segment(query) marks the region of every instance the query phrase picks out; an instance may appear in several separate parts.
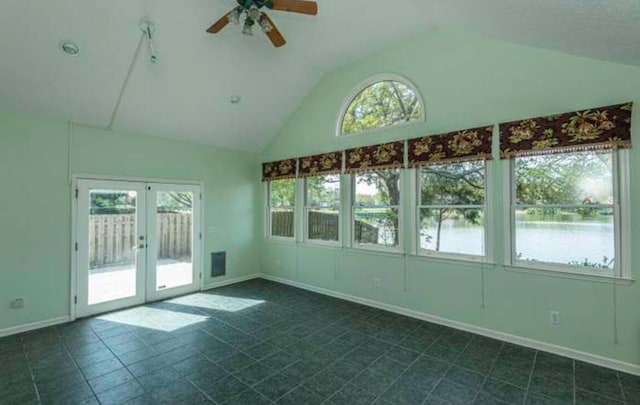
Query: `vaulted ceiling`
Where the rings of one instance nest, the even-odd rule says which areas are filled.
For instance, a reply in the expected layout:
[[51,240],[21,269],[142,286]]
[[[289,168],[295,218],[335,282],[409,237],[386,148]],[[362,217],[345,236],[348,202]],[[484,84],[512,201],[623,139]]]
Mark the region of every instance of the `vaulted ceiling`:
[[[261,32],[250,38],[242,35],[240,27],[229,26],[219,35],[206,34],[204,30],[236,4],[231,0],[0,0],[0,101],[13,109],[96,126],[106,126],[110,120],[140,36],[139,21],[143,18],[153,21],[157,28],[155,39],[159,62],[153,65],[148,62],[147,49],[143,48],[134,68],[113,125],[114,130],[155,135],[250,151],[261,151],[324,73],[398,42],[438,28],[459,30],[527,45],[627,64],[640,65],[640,3],[636,0],[451,0],[318,0],[320,14],[315,17],[273,11],[270,15],[289,42],[284,48],[274,49]],[[73,40],[82,50],[78,57],[69,57],[58,50],[59,42],[65,39]],[[229,101],[232,95],[242,96],[241,104],[233,105]]]

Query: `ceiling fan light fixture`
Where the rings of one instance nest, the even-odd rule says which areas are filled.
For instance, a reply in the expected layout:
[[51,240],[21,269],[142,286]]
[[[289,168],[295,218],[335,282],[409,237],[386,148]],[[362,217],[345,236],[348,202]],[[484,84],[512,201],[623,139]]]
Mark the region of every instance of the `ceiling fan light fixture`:
[[259,21],[259,24],[261,28],[264,33],[268,33],[272,31],[273,30],[273,26],[272,25],[265,16],[263,13]]
[[239,25],[240,23],[240,17],[242,12],[242,8],[240,7],[236,7],[238,8],[233,9],[229,15],[228,17],[229,21],[235,25]]
[[251,19],[246,17],[242,33],[245,35],[252,36],[253,34],[253,29],[254,21]]
[[255,21],[256,21],[260,18],[261,14],[261,13],[257,6],[254,4],[248,9],[247,13],[248,17]]

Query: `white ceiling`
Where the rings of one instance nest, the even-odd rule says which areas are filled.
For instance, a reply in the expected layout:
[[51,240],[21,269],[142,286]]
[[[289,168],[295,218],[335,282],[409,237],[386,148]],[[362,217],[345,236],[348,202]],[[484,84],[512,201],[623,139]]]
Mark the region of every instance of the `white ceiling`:
[[[160,63],[150,66],[145,47],[135,67],[114,124],[113,130],[148,134],[206,143],[233,149],[260,151],[325,73],[397,42],[436,28],[457,29],[528,45],[640,66],[640,0],[319,0],[319,15],[315,17],[271,11],[272,18],[289,42],[284,48],[274,49],[261,33],[251,38],[241,36],[240,27],[229,26],[217,36],[206,34],[205,29],[235,5],[234,0],[0,0],[0,102],[18,110],[100,126],[108,124],[140,35],[138,25],[141,18],[152,20],[158,28],[154,39]],[[64,39],[71,39],[80,45],[81,55],[73,59],[61,53],[57,45]],[[231,105],[228,98],[233,95],[242,95],[241,105]]]

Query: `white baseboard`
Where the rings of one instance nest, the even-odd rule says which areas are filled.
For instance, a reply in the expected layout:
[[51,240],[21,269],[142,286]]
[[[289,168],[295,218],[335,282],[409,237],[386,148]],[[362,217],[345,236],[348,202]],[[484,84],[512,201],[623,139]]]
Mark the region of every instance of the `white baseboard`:
[[219,281],[212,282],[203,286],[202,291],[233,284],[254,279],[261,277],[261,273],[254,273],[247,275],[233,278],[229,278]]
[[410,317],[442,325],[488,337],[530,348],[547,352],[604,367],[640,376],[640,365],[629,363],[592,354],[561,346],[551,344],[536,340],[496,331],[457,321],[450,320],[426,313],[407,309],[401,307],[326,289],[290,280],[267,274],[262,274],[262,278],[329,296],[385,310]]
[[25,332],[60,324],[68,322],[72,319],[68,315],[64,316],[41,321],[20,325],[2,329],[0,329],[0,337],[12,335]]

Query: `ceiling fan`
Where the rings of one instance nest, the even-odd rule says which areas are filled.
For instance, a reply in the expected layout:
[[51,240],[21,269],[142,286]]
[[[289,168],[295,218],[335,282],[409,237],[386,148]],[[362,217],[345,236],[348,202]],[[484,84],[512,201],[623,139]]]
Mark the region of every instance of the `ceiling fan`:
[[244,20],[243,34],[248,35],[253,35],[253,25],[258,24],[263,32],[266,34],[275,47],[280,47],[286,44],[286,41],[273,22],[266,13],[261,10],[265,7],[272,10],[292,12],[311,15],[317,15],[317,3],[313,1],[299,0],[236,0],[238,5],[209,28],[206,32],[214,34],[219,32],[230,23],[238,25],[243,14],[247,15]]

